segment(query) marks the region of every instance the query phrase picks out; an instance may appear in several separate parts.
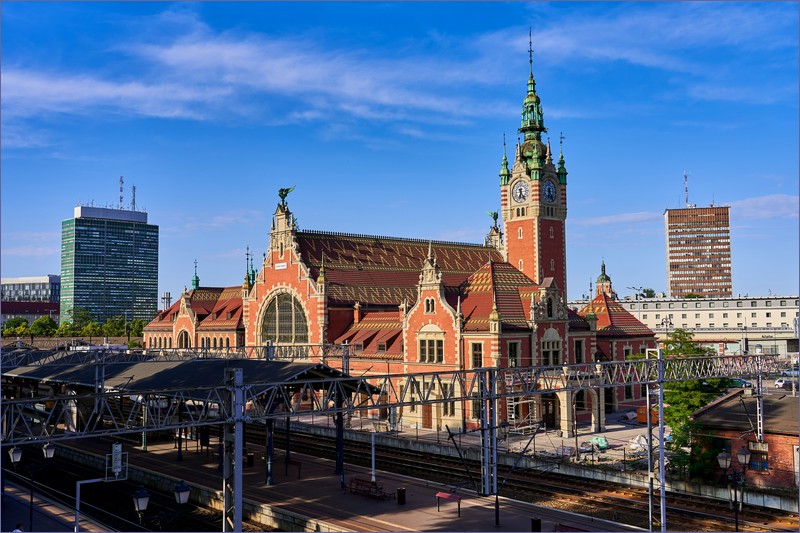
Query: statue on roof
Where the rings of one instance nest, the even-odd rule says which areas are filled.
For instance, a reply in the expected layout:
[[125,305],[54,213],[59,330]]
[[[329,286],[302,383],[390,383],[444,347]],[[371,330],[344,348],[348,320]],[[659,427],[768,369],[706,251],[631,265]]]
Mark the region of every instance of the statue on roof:
[[286,188],[280,188],[278,191],[279,198],[281,199],[281,207],[286,207],[286,197],[287,197],[289,193],[293,191],[295,187],[293,186],[294,187]]
[[497,223],[498,217],[499,215],[497,211],[491,211],[486,213],[493,219],[493,227],[497,227]]

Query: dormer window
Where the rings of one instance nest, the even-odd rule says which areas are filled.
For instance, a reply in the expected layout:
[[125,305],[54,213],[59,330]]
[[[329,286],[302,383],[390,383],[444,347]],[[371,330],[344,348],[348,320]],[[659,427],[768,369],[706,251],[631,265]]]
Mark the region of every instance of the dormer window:
[[385,352],[387,347],[385,342],[381,342],[377,344],[377,351],[380,352]]
[[426,298],[424,302],[424,306],[425,311],[424,311],[426,314],[430,314],[435,313],[435,302],[434,298]]

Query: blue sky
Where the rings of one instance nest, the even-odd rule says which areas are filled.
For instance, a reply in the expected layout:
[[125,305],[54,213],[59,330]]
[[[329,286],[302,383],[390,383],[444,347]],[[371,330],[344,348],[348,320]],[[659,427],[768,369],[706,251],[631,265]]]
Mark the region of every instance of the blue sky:
[[534,74],[554,148],[562,131],[568,176],[567,262],[569,298],[579,298],[598,275],[602,259],[621,297],[638,285],[666,292],[664,209],[684,206],[684,172],[688,172],[690,203],[731,205],[734,293],[798,295],[798,6],[797,2],[534,3],[225,3],[38,3],[2,3],[2,276],[60,273],[60,226],[78,203],[117,206],[120,176],[125,176],[125,206],[135,184],[137,203],[161,229],[159,289],[176,297],[191,278],[195,258],[202,285],[227,286],[242,282],[247,245],[260,257],[266,247],[279,187],[297,186],[287,199],[302,229],[481,243],[492,221],[485,213],[499,209],[498,178],[505,134],[512,156],[528,74],[528,30],[533,32]]

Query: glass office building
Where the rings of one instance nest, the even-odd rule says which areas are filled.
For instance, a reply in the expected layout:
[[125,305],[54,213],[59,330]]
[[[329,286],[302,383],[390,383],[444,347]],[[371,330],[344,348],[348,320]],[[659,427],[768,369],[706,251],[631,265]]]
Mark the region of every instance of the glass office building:
[[69,320],[75,307],[90,310],[94,319],[101,324],[111,317],[124,316],[127,320],[142,319],[150,322],[157,312],[158,292],[158,226],[147,224],[147,212],[79,206],[74,210],[74,218],[62,221],[61,278],[61,320]]

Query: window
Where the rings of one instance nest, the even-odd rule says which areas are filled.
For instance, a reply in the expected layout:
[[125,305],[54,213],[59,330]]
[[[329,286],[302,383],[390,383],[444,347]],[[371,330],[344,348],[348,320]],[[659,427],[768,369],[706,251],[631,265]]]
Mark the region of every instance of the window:
[[625,399],[628,400],[633,399],[633,386],[629,384],[625,385],[624,389]]
[[769,470],[768,443],[749,441],[748,444],[748,448],[751,453],[749,467],[752,470],[765,471]]
[[709,313],[709,318],[714,318],[714,313]]
[[550,238],[553,239],[554,237],[554,228],[552,227],[550,227],[549,232]]
[[771,312],[766,312],[766,318],[771,318]]
[[715,302],[709,302],[709,307],[715,307]]
[[[426,363],[443,363],[443,339],[427,338],[419,339],[419,362]],[[384,349],[380,350],[380,344],[378,351],[385,351],[385,344],[384,343]]]
[[780,315],[780,317],[785,318],[786,316],[786,312],[781,312]]
[[482,343],[471,343],[471,348],[472,368],[479,368],[483,366],[482,349]]
[[575,395],[575,407],[576,411],[583,411],[587,409],[586,400],[586,391],[580,389]]
[[629,356],[632,355],[632,348],[628,346],[627,346],[623,348],[624,355],[627,360],[628,355]]
[[771,307],[772,305],[772,301],[766,301],[765,303],[767,307]]
[[687,318],[687,314],[686,313],[682,313],[681,316],[682,319],[686,319]]
[[550,270],[553,271],[555,270],[555,264],[554,259],[551,259],[550,262]]
[[280,293],[267,306],[261,328],[262,342],[270,341],[274,343],[308,343],[308,330],[306,317],[301,304],[290,293]]
[[766,327],[772,327],[772,323],[771,322],[767,322],[766,325]]
[[655,309],[661,309],[661,305],[660,303],[656,303],[655,307],[657,308]]
[[522,239],[523,237],[523,230],[520,226],[520,228],[518,228],[518,239]]
[[702,305],[698,302],[696,303],[695,304],[695,308],[700,308],[701,306]]
[[681,304],[682,309],[683,308],[687,308],[688,306],[689,305],[685,302]]
[[645,314],[641,316],[643,317],[642,318],[646,320],[648,317],[648,316],[649,315]]
[[425,311],[423,311],[427,314],[435,313],[435,302],[434,298],[426,298],[425,301]]
[[[455,401],[445,401],[442,405],[443,415],[446,416],[455,416]],[[446,398],[454,396],[453,392],[453,388],[450,384],[442,383],[442,397]]]
[[380,352],[385,352],[386,350],[386,343],[384,342],[382,342],[377,344],[377,351]]
[[660,319],[661,315],[660,314],[656,314],[655,317],[656,320]]
[[786,302],[785,300],[781,300],[780,302],[780,306],[786,306]]
[[471,418],[476,420],[481,419],[482,406],[482,402],[478,398],[478,394],[473,392],[472,397],[472,401]]
[[518,263],[518,269],[519,271],[523,271],[523,260],[520,259]]
[[669,309],[673,309],[674,307],[674,303],[669,303],[668,305]]
[[519,360],[520,342],[508,342],[508,367],[515,367],[519,366]]
[[736,315],[737,318],[742,318],[742,314],[741,312],[737,312]]
[[751,307],[757,307],[757,302],[755,301],[751,301],[750,304]]
[[646,303],[642,305],[643,310],[644,309],[648,309],[648,305],[650,305]]
[[728,318],[728,313],[723,313],[722,317],[724,318]]
[[560,341],[556,340],[548,341],[542,341],[542,366],[551,366],[560,364]]
[[739,301],[736,302],[737,306],[737,307],[741,307],[743,306],[743,302]]
[[729,307],[729,302],[725,301],[724,303],[723,301],[723,307],[727,307],[725,308]]
[[585,363],[584,359],[583,340],[574,340],[574,357],[575,363]]
[[752,312],[751,314],[751,318],[756,318],[757,314],[756,312]]

